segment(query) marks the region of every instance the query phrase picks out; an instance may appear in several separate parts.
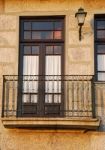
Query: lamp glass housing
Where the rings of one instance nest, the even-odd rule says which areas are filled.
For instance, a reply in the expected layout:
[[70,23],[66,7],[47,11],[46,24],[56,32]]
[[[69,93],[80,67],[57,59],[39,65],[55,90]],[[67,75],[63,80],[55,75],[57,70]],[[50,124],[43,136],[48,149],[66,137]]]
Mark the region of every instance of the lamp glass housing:
[[85,10],[83,8],[79,8],[81,9],[78,9],[78,11],[75,15],[76,19],[77,17],[78,25],[81,26],[84,24],[85,18],[87,14],[88,13],[83,11]]

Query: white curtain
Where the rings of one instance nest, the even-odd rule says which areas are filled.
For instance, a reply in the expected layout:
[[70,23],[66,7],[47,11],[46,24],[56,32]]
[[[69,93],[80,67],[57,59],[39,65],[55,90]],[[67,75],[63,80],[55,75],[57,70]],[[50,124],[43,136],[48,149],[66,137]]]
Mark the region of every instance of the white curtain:
[[105,55],[98,55],[98,71],[105,71]]
[[98,81],[105,81],[105,73],[98,73]]
[[[52,56],[46,56],[46,68],[45,66],[46,70],[46,75],[50,75],[52,76],[47,76],[46,79],[47,80],[45,84],[45,92],[47,93],[45,97],[45,102],[48,103],[52,103],[53,99],[54,101],[54,103],[60,103],[61,101],[61,95],[59,94],[54,94],[54,99],[51,93],[61,93],[61,81],[58,81],[62,78],[61,77],[56,75],[61,75],[61,56],[56,56],[58,55],[54,56],[54,55]],[[54,80],[55,80],[57,81],[52,81]],[[49,81],[50,79],[51,81]],[[54,75],[56,76],[53,76]]]
[[[38,93],[38,81],[34,81],[37,80],[38,80],[38,76],[37,76],[36,77],[31,75],[37,75],[39,74],[39,56],[24,56],[23,59],[23,75],[27,75],[29,76],[25,76],[23,80],[23,92],[26,93]],[[29,94],[24,94],[23,97],[23,102],[29,102],[30,99]],[[37,94],[31,94],[31,102],[32,102],[36,103],[37,101]],[[25,80],[26,78],[26,82]]]
[[[105,71],[105,55],[98,55],[98,71]],[[103,73],[99,72],[101,73],[98,73],[98,80],[101,81],[105,81],[105,73],[101,72]]]
[[39,73],[39,56],[24,56],[23,61],[23,75],[38,75]]

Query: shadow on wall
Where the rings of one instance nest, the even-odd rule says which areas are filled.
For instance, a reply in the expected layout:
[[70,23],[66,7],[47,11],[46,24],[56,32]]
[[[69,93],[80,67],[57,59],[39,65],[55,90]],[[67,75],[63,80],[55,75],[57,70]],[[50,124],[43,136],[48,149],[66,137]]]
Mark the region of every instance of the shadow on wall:
[[82,31],[83,33],[82,32],[83,37],[88,38],[90,38],[94,33],[94,20],[92,19],[88,22],[87,23],[86,29]]

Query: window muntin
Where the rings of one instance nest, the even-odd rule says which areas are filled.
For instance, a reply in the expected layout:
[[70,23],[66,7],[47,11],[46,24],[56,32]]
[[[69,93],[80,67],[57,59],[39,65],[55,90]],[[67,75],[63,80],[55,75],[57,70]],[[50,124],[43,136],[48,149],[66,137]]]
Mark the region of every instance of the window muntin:
[[42,20],[40,21],[32,19],[27,20],[26,18],[23,23],[23,26],[21,30],[23,30],[20,32],[23,32],[23,36],[21,36],[21,40],[24,41],[28,40],[32,41],[37,40],[60,40],[62,39],[63,41],[63,27],[64,27],[63,23],[63,19],[53,20],[55,19],[50,20],[50,21],[46,19],[47,20]]

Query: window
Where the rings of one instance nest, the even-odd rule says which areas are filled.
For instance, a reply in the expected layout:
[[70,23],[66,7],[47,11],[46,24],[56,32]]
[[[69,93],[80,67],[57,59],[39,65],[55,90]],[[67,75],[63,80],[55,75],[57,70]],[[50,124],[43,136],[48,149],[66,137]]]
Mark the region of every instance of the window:
[[95,62],[96,78],[98,81],[105,81],[105,15],[95,15],[95,52],[96,56],[95,60],[96,58]]
[[61,109],[63,109],[63,93],[62,88],[61,88],[63,84],[62,81],[62,76],[64,72],[64,21],[64,17],[48,17],[50,18],[44,17],[40,18],[30,17],[21,17],[20,20],[20,55],[19,72],[21,83],[21,88],[19,92],[21,98],[19,98],[18,107],[21,111],[19,115],[24,116],[60,116],[61,114]]

